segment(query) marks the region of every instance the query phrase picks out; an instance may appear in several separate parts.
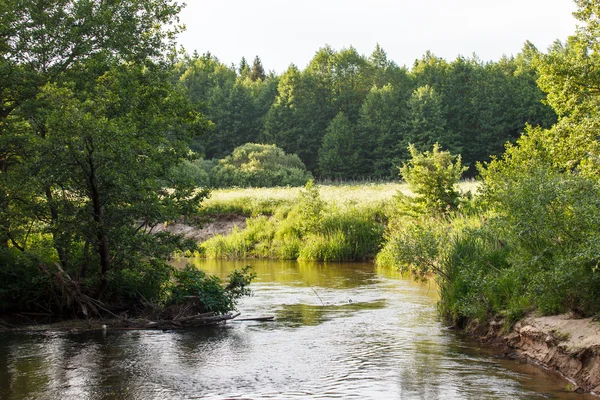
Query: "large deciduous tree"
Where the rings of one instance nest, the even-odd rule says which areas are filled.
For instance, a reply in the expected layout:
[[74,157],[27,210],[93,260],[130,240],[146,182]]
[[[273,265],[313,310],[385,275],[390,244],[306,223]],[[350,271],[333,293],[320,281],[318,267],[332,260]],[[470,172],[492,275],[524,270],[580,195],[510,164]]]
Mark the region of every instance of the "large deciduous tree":
[[174,249],[178,242],[164,235],[152,236],[147,233],[151,227],[191,210],[203,194],[193,194],[186,182],[170,182],[166,172],[189,155],[190,139],[206,126],[183,92],[170,83],[171,65],[167,56],[172,48],[180,6],[176,1],[166,0],[22,0],[7,0],[0,7],[0,172],[0,251],[16,249],[36,255],[36,248],[30,248],[31,237],[51,235],[55,256],[46,254],[46,261],[55,257],[64,272],[97,277],[96,296],[104,293],[111,278],[159,259]]

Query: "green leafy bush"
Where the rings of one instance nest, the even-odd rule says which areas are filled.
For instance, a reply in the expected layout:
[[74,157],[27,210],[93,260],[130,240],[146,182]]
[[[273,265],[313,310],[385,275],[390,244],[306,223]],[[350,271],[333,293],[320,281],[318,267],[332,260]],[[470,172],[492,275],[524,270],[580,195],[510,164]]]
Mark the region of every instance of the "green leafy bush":
[[174,180],[188,182],[192,182],[197,187],[210,187],[211,184],[210,179],[210,172],[217,163],[206,160],[198,159],[193,161],[185,160],[171,171],[171,180]]
[[247,143],[236,148],[231,155],[219,160],[219,164],[214,167],[211,172],[213,186],[218,187],[262,187],[285,186],[302,186],[312,177],[297,155],[287,154],[281,149],[274,145]]
[[[488,206],[493,213],[489,221],[498,236],[511,249],[509,260],[513,268],[522,273],[524,285],[523,293],[543,314],[552,314],[569,311],[584,315],[591,315],[600,311],[600,272],[598,268],[600,260],[600,185],[598,181],[574,172],[564,172],[543,163],[527,164],[512,161],[508,156],[503,162],[492,162],[483,173],[485,177],[482,193]],[[509,154],[519,152],[515,147]]]
[[461,156],[453,156],[447,151],[442,151],[437,142],[431,151],[419,152],[414,145],[408,146],[411,158],[400,170],[401,176],[408,184],[414,196],[410,197],[399,193],[399,198],[406,211],[419,214],[444,214],[456,209],[460,203],[460,195],[456,187],[461,176],[468,168],[461,165]]
[[187,265],[184,269],[174,271],[174,283],[171,289],[172,293],[170,300],[171,303],[176,304],[185,302],[188,296],[192,296],[197,297],[204,306],[206,310],[221,314],[234,310],[239,299],[244,296],[250,295],[251,292],[248,286],[256,275],[251,272],[251,267],[247,266],[240,270],[233,271],[229,276],[229,281],[226,286],[217,276],[208,276],[202,271],[197,269],[191,265]]

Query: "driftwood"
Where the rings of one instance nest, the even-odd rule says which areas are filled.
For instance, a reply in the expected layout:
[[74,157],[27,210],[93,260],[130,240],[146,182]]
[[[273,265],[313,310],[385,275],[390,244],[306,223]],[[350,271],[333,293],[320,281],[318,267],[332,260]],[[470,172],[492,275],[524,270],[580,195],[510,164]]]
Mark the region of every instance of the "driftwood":
[[273,316],[267,316],[263,317],[255,317],[241,318],[235,320],[237,321],[273,321],[275,317]]
[[177,329],[213,325],[225,321],[233,319],[240,315],[240,313],[234,314],[229,313],[221,315],[214,315],[214,313],[204,313],[202,314],[198,314],[177,318],[170,320],[150,321],[143,325],[139,326],[140,329]]

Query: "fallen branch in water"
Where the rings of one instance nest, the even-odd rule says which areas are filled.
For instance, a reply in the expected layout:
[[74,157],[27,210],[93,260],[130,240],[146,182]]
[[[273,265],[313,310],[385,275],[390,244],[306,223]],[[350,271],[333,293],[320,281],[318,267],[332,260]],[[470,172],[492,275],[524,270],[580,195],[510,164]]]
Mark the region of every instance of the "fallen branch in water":
[[236,319],[236,321],[273,321],[275,317],[273,316],[266,316],[264,317],[252,317]]
[[203,313],[169,320],[153,321],[148,322],[138,327],[141,329],[179,329],[193,327],[213,325],[225,321],[233,319],[240,315],[240,313],[234,314],[229,313],[221,315],[214,315],[214,313]]

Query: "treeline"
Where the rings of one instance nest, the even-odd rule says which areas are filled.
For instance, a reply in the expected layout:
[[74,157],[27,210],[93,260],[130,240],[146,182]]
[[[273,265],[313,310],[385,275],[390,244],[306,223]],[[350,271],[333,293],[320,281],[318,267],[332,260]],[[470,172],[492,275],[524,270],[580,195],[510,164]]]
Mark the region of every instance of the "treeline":
[[437,142],[446,149],[463,156],[463,161],[473,173],[476,161],[488,161],[491,155],[502,155],[506,141],[514,142],[521,134],[526,124],[547,128],[557,121],[553,109],[542,103],[545,94],[536,85],[537,72],[531,65],[532,46],[528,45],[515,57],[504,57],[496,62],[484,62],[475,57],[459,57],[451,63],[428,52],[408,70],[389,60],[384,50],[378,45],[369,57],[360,54],[352,47],[337,51],[328,46],[320,49],[303,71],[292,64],[283,75],[266,73],[258,56],[250,66],[243,58],[238,67],[226,65],[209,53],[184,57],[175,68],[175,78],[186,87],[191,100],[201,105],[204,113],[214,124],[211,130],[192,145],[193,150],[207,159],[221,159],[230,154],[234,148],[249,142],[275,144],[288,153],[297,154],[309,170],[319,178],[342,179],[385,179],[397,176],[397,167],[409,158],[408,145],[413,142],[419,150],[425,150]]

